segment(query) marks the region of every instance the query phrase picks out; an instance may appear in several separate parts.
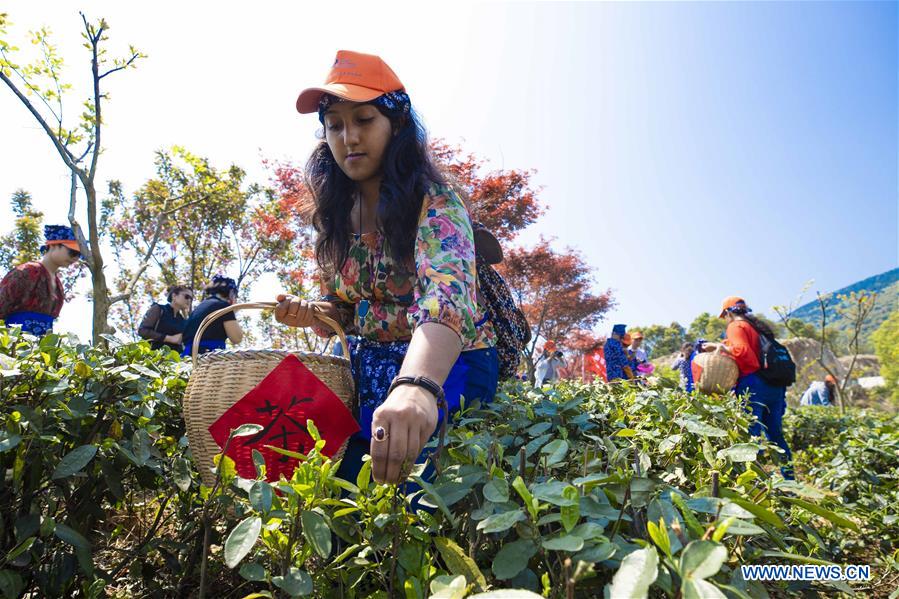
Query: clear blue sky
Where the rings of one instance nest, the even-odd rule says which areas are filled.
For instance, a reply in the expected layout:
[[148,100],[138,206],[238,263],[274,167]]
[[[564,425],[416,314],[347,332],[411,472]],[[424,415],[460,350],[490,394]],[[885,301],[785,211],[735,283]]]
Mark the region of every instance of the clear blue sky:
[[[723,295],[742,294],[758,311],[791,301],[809,278],[818,290],[831,290],[899,265],[897,186],[897,3],[685,3],[405,4],[394,14],[364,3],[248,5],[223,3],[214,10],[165,1],[151,11],[124,3],[93,2],[89,14],[108,17],[114,46],[132,42],[151,56],[137,69],[112,81],[101,179],[118,178],[132,191],[152,174],[152,151],[177,142],[223,166],[235,161],[261,180],[260,156],[304,160],[314,142],[315,118],[297,116],[292,107],[298,89],[320,81],[339,47],[382,54],[402,78],[433,135],[456,141],[502,168],[535,168],[549,213],[520,239],[528,245],[542,234],[581,251],[596,271],[597,289],[612,288],[619,305],[599,330],[612,324],[687,323],[701,311],[715,311]],[[50,220],[64,220],[68,178],[48,144],[7,90],[0,90],[0,125],[7,139],[0,149],[0,200],[20,186],[30,190]],[[77,37],[78,14],[66,4],[12,1],[13,36],[45,23],[52,27],[71,66],[84,68]],[[82,302],[65,307],[60,325],[87,334]],[[276,291],[266,282],[250,295],[264,300]],[[6,206],[0,231],[10,228]]]

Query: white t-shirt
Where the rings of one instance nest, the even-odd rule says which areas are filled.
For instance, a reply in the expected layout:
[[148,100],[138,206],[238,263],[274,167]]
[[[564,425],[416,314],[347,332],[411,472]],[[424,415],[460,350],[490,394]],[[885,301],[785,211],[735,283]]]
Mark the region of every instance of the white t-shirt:
[[635,357],[638,363],[643,363],[647,361],[647,354],[645,350],[642,346],[635,351]]
[[542,356],[538,360],[535,369],[535,381],[537,386],[541,386],[543,383],[552,381],[558,378],[557,370],[562,363],[561,359],[551,356]]

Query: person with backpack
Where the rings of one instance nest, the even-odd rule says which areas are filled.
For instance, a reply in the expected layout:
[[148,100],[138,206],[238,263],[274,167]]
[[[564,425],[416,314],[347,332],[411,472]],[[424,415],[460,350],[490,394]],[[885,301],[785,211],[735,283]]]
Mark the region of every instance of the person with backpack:
[[780,469],[786,479],[793,479],[792,454],[783,433],[783,418],[786,408],[786,387],[795,380],[795,365],[793,365],[793,381],[785,373],[792,362],[786,349],[776,341],[774,333],[767,324],[751,314],[751,310],[742,298],[730,295],[723,302],[719,317],[727,322],[724,344],[708,343],[703,345],[703,351],[713,351],[719,348],[734,359],[738,367],[739,373],[735,391],[738,396],[746,396],[749,408],[757,420],[749,428],[750,436],[761,436],[763,428],[768,439],[784,451],[785,465]]
[[314,150],[305,170],[313,204],[312,222],[316,230],[315,254],[324,295],[316,302],[279,294],[275,318],[288,326],[312,327],[323,337],[332,333],[316,323],[315,313],[326,314],[356,335],[350,343],[351,365],[357,391],[360,432],[350,438],[338,476],[352,481],[365,453],[371,454],[373,478],[378,482],[401,483],[435,430],[440,416],[459,409],[463,395],[467,404],[493,400],[499,378],[495,328],[478,298],[476,251],[471,219],[463,201],[435,166],[428,148],[425,131],[399,78],[379,56],[340,50],[323,85],[302,90],[296,105],[300,114],[317,113],[324,139]]
[[[206,317],[214,312],[232,305],[236,302],[238,295],[238,285],[234,279],[220,275],[215,275],[210,283],[204,290],[204,299],[195,308],[184,325],[182,357],[191,357],[195,336]],[[226,340],[237,346],[243,339],[243,331],[233,311],[217,318],[206,328],[199,342],[198,354],[219,350],[226,350]]]
[[159,349],[165,346],[180,353],[183,349],[183,341],[182,337],[193,298],[193,293],[188,287],[181,285],[171,286],[167,291],[167,304],[153,302],[139,325],[138,336],[149,340],[153,349]]

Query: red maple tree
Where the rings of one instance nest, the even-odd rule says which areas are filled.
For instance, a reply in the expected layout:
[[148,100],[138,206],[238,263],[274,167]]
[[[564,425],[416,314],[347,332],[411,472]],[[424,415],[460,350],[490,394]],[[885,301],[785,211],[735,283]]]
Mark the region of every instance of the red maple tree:
[[505,259],[499,269],[532,328],[533,336],[529,352],[532,356],[538,337],[555,340],[558,345],[567,349],[584,351],[580,348],[581,336],[573,332],[591,329],[614,304],[610,289],[598,294],[593,292],[594,283],[591,268],[580,253],[570,248],[561,253],[551,249],[549,240],[542,238],[534,248],[516,248],[506,252]]

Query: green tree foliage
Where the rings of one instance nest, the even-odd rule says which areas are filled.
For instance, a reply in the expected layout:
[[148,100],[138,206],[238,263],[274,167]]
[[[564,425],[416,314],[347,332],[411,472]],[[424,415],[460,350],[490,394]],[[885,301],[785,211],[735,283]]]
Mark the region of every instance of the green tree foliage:
[[726,327],[725,321],[707,312],[703,312],[692,321],[687,330],[687,338],[694,341],[701,338],[711,342],[720,340],[724,334]]
[[[235,278],[244,291],[267,270],[274,270],[284,283],[302,281],[308,256],[302,249],[309,246],[307,229],[299,217],[299,204],[286,200],[272,189],[247,181],[245,171],[234,164],[222,169],[182,147],[157,152],[155,162],[156,175],[128,198],[118,182],[111,182],[109,195],[103,202],[104,221],[108,223],[117,261],[123,265],[141,265],[141,255],[148,258],[140,294],[128,300],[126,308],[115,312],[116,322],[132,331],[151,297],[159,297],[167,286],[185,284],[198,294],[214,274],[221,273]],[[116,284],[120,290],[126,289],[135,278],[142,275],[142,266],[123,266]]]
[[881,365],[881,373],[895,400],[899,401],[899,310],[894,310],[887,320],[872,334],[872,340]]
[[13,194],[10,201],[15,220],[12,231],[0,238],[0,265],[4,270],[8,270],[19,264],[40,259],[39,249],[42,243],[42,229],[43,213],[34,209],[31,195],[23,189],[18,189]]
[[818,329],[812,324],[797,318],[789,318],[785,325],[781,325],[781,330],[785,329],[790,337],[816,339],[821,338]]
[[677,352],[686,339],[686,332],[683,326],[676,322],[672,322],[669,326],[659,325],[653,325],[645,327],[636,327],[635,330],[640,330],[644,336],[644,343],[648,352],[653,358],[663,356]]

